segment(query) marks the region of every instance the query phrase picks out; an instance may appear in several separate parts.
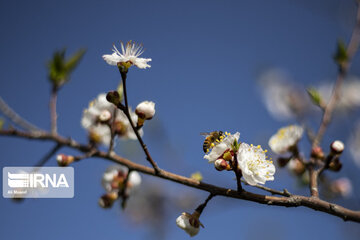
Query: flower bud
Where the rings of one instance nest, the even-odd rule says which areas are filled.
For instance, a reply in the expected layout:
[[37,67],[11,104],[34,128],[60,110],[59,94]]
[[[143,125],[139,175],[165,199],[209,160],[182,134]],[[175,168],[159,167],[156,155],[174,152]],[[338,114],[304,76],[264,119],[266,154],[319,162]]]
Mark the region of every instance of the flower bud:
[[119,93],[116,91],[110,91],[112,92],[108,92],[106,96],[107,101],[114,104],[114,105],[118,106],[121,102]]
[[230,169],[230,165],[223,159],[219,159],[214,162],[215,169],[219,171],[228,170]]
[[335,154],[341,154],[343,152],[344,148],[344,143],[338,140],[337,140],[333,142],[332,142],[330,146],[331,151]]
[[145,120],[149,120],[152,119],[155,113],[155,103],[150,101],[144,101],[137,105],[135,112],[138,116],[138,124],[137,122],[138,127],[142,126]]
[[115,121],[114,125],[115,133],[116,134],[120,136],[122,136],[126,134],[127,132],[127,128],[126,124],[125,124],[121,121]]
[[329,169],[336,172],[340,171],[342,167],[342,163],[340,161],[338,157],[336,157],[330,162],[329,167]]
[[112,116],[109,110],[103,110],[98,117],[98,118],[101,123],[105,123],[109,121],[110,120]]
[[294,159],[291,159],[288,165],[289,170],[295,174],[295,175],[299,176],[303,174],[305,172],[306,168],[304,163],[298,159],[296,158],[292,158]]
[[191,214],[184,212],[176,219],[176,222],[177,226],[184,230],[187,233],[192,237],[198,234],[200,228],[198,227],[203,226],[199,220],[199,213],[195,211],[193,214]]
[[279,157],[277,160],[278,166],[281,167],[285,167],[288,163],[290,160],[290,158],[283,157]]
[[67,166],[73,162],[74,161],[74,157],[73,156],[63,155],[65,154],[61,154],[57,155],[56,159],[58,163],[59,166]]
[[118,193],[116,192],[111,192],[104,194],[99,200],[99,205],[103,208],[110,208],[118,197]]
[[319,146],[315,146],[314,148],[313,146],[311,153],[311,157],[313,157],[317,159],[323,159],[324,157],[324,153],[321,147]]

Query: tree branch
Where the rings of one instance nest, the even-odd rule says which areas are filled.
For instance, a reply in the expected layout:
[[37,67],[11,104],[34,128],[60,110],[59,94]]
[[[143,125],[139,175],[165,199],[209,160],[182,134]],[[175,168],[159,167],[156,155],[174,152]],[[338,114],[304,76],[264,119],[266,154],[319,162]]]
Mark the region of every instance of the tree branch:
[[54,135],[58,134],[57,133],[57,111],[56,113],[57,96],[58,88],[55,86],[53,86],[51,91],[51,95],[49,104],[50,110],[51,130],[51,133]]
[[0,130],[0,135],[7,136],[12,136],[30,139],[45,140],[56,142],[56,143],[73,148],[85,153],[92,151],[94,151],[93,156],[108,160],[128,167],[130,169],[141,172],[145,174],[161,178],[194,188],[206,191],[213,195],[217,195],[250,201],[262,204],[289,207],[297,207],[302,206],[333,215],[341,218],[345,221],[349,221],[360,222],[360,211],[354,211],[343,207],[339,205],[330,203],[320,199],[312,197],[308,197],[297,195],[292,195],[288,197],[277,197],[257,194],[245,191],[238,192],[237,190],[228,189],[209,184],[179,175],[163,170],[160,172],[156,173],[154,169],[138,164],[114,154],[110,156],[106,152],[95,150],[89,145],[83,145],[69,138],[65,138],[58,135],[53,135],[49,133],[30,133],[13,129],[9,130]]
[[0,97],[0,111],[14,123],[20,127],[26,130],[34,132],[38,131],[42,131],[37,127],[21,117]]
[[136,135],[139,142],[146,156],[146,158],[150,163],[154,169],[156,174],[160,172],[160,169],[152,158],[147,148],[147,147],[143,141],[142,138],[139,133],[138,129],[134,124],[131,117],[129,110],[127,95],[127,89],[126,85],[127,73],[120,71],[123,83],[123,87],[125,104],[125,109],[120,108],[118,109],[123,110],[128,119],[133,130]]
[[[329,124],[331,120],[332,114],[336,106],[338,100],[340,96],[341,87],[351,65],[351,61],[353,57],[358,49],[360,42],[360,4],[358,3],[357,15],[356,19],[356,23],[353,30],[351,38],[346,50],[347,58],[343,63],[339,63],[339,70],[336,82],[330,99],[324,110],[322,120],[318,131],[312,143],[312,148],[319,146]],[[312,157],[311,158],[308,167],[310,179],[310,183],[309,184],[311,196],[315,197],[319,197],[318,182],[318,176],[325,170],[327,162],[320,170],[315,170],[315,166],[318,160]]]

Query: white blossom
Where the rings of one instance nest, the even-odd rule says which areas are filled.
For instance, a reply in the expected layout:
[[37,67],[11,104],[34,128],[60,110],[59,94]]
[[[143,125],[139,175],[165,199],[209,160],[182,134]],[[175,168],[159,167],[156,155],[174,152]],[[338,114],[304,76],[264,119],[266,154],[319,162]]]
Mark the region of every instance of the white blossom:
[[194,214],[191,214],[183,212],[176,220],[176,223],[178,227],[182,229],[192,237],[198,234],[198,231],[199,233],[201,223],[199,221],[197,216],[194,216]]
[[[123,184],[126,178],[128,173],[128,169],[125,167],[118,165],[109,167],[105,172],[104,172],[102,180],[102,185],[107,192],[118,192],[120,187],[122,183]],[[137,188],[141,183],[141,177],[139,173],[135,171],[131,171],[129,177],[127,184],[127,189],[128,193],[129,191]]]
[[119,63],[129,63],[138,67],[139,68],[144,69],[152,67],[146,63],[152,60],[149,58],[139,58],[139,57],[143,52],[144,51],[142,45],[137,44],[134,42],[130,41],[126,44],[125,48],[123,43],[121,41],[121,52],[117,49],[115,45],[113,45],[113,54],[109,55],[104,55],[102,56],[105,61],[110,65],[116,66]]
[[[358,107],[360,107],[360,79],[356,77],[348,77],[344,82],[341,88],[339,96],[339,100],[337,102],[336,109],[339,110],[349,110]],[[329,100],[332,94],[334,85],[333,83],[325,83],[318,87],[317,89],[326,104]]]
[[155,103],[151,101],[144,101],[137,105],[135,112],[138,116],[139,117],[148,120],[152,119],[155,114]]
[[241,170],[244,178],[247,183],[251,185],[261,184],[265,184],[266,181],[270,181],[274,180],[275,168],[274,164],[270,161],[266,159],[265,151],[264,151],[259,144],[258,146],[249,145],[245,143],[241,143],[237,155],[238,166]]
[[232,147],[235,140],[238,142],[240,135],[239,131],[234,134],[225,134],[226,136],[213,147],[209,153],[204,156],[204,159],[206,159],[211,163],[215,162],[218,158],[222,156],[224,153],[225,152],[229,150],[232,150]]
[[259,80],[262,90],[263,101],[266,107],[269,112],[275,119],[282,120],[292,119],[309,111],[311,105],[308,97],[305,91],[299,91],[299,87],[294,85],[291,80],[287,73],[280,69],[270,69],[260,75]]
[[[84,128],[89,131],[91,139],[103,144],[107,146],[110,144],[111,136],[111,132],[109,127],[107,123],[111,123],[112,122],[115,106],[107,101],[105,92],[98,95],[98,97],[90,103],[88,108],[84,110],[82,120],[81,118],[81,123]],[[121,110],[117,110],[115,118],[115,132],[117,136],[123,139],[131,139],[136,140],[137,138],[131,126],[129,121],[126,116]],[[130,115],[134,123],[136,123],[138,119],[137,115],[132,111],[130,109]],[[143,134],[143,130],[140,128],[139,132],[142,137]]]
[[295,125],[289,125],[291,126],[284,127],[280,129],[279,129],[277,133],[271,137],[268,143],[273,152],[280,154],[286,153],[292,146],[296,145],[302,136],[303,132],[303,128],[301,126]]

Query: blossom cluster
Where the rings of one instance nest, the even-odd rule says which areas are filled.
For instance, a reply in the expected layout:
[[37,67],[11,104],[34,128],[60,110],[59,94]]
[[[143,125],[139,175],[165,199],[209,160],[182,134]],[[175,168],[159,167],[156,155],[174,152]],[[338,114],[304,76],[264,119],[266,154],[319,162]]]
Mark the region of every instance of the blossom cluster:
[[[107,146],[110,144],[111,136],[111,132],[110,127],[113,123],[115,135],[121,138],[126,139],[131,139],[135,140],[136,136],[132,128],[128,119],[125,114],[121,111],[116,109],[115,105],[107,101],[105,93],[101,93],[95,100],[91,101],[88,108],[84,110],[83,115],[81,122],[82,126],[89,132],[89,136],[90,140],[96,143],[101,143]],[[133,122],[137,122],[138,118],[134,111],[130,111],[130,115]],[[140,135],[143,135],[143,131],[140,129],[139,131]]]
[[[106,192],[99,200],[99,205],[104,208],[111,207],[113,203],[118,197],[122,190],[126,190],[124,193],[127,197],[134,189],[138,188],[141,183],[141,177],[137,171],[131,171],[128,177],[128,168],[118,165],[115,166],[112,166],[107,169],[103,175],[102,181],[102,185]],[[124,185],[126,181],[126,186]]]
[[[263,150],[260,145],[256,146],[245,143],[239,143],[240,132],[233,134],[225,132],[225,137],[220,139],[214,146],[209,153],[204,156],[210,163],[214,163],[216,170],[233,170],[235,165],[237,166],[246,182],[250,185],[265,184],[265,182],[274,180],[275,167],[272,161],[267,159],[266,154],[267,150]],[[237,161],[236,165],[233,161]]]

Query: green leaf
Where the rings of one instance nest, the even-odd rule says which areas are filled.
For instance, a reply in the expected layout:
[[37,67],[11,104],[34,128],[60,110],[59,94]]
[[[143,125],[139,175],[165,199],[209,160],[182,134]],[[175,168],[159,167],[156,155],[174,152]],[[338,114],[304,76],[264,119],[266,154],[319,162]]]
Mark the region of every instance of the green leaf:
[[70,59],[66,62],[65,66],[66,70],[68,73],[69,74],[75,69],[80,62],[86,51],[85,49],[80,49],[70,57]]
[[346,44],[341,40],[338,40],[337,44],[337,48],[336,52],[334,56],[334,59],[337,63],[341,65],[347,61],[348,59]]
[[321,96],[319,92],[314,88],[313,87],[309,87],[307,90],[308,95],[309,95],[311,100],[315,105],[320,106],[323,101]]
[[83,49],[78,50],[76,53],[71,56],[69,60],[66,61],[65,56],[65,54],[66,50],[64,49],[62,50],[57,51],[53,54],[53,58],[48,63],[49,76],[49,80],[57,87],[61,86],[68,81],[69,81],[71,72],[76,68],[85,53],[85,50]]

